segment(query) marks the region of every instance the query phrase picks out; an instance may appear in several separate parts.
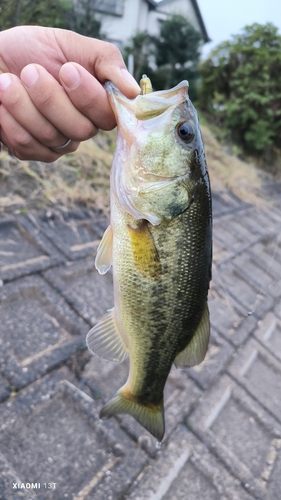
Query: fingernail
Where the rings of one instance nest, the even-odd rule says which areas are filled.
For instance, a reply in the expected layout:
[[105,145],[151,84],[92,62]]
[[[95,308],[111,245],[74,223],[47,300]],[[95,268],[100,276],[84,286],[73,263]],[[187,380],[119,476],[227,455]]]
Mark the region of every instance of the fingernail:
[[72,90],[76,88],[79,84],[81,80],[81,77],[79,72],[73,63],[67,63],[62,66],[62,67],[60,71],[60,77],[62,81],[68,89]]
[[124,78],[130,85],[133,88],[137,91],[140,92],[140,87],[136,81],[130,73],[124,68],[122,68],[121,71],[121,73]]
[[4,91],[10,84],[12,81],[12,77],[8,74],[6,73],[4,73],[0,75],[0,91]]
[[23,82],[27,87],[31,87],[37,80],[39,76],[39,75],[38,71],[35,66],[31,65],[27,65],[29,66],[24,67],[21,73],[21,79]]

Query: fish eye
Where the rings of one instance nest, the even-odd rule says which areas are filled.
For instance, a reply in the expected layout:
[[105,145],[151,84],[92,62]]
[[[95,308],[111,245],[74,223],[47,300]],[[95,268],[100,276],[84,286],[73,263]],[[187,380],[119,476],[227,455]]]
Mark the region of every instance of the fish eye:
[[177,131],[178,135],[185,143],[189,143],[193,140],[195,135],[193,125],[189,122],[182,122],[177,125]]

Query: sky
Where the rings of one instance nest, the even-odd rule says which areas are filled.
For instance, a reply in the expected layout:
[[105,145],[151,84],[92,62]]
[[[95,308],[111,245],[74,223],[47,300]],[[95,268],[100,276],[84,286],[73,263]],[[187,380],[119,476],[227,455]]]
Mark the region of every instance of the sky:
[[230,39],[232,34],[237,34],[247,25],[255,23],[264,24],[271,21],[279,30],[281,36],[281,0],[197,0],[208,34],[212,41],[204,46],[202,54],[203,58],[207,57],[212,48],[224,41]]
[[218,44],[222,42],[230,39],[232,34],[237,34],[247,25],[255,23],[264,24],[271,21],[278,29],[281,36],[281,0],[197,0],[209,37],[213,42],[204,45],[201,57],[206,58],[211,50]]

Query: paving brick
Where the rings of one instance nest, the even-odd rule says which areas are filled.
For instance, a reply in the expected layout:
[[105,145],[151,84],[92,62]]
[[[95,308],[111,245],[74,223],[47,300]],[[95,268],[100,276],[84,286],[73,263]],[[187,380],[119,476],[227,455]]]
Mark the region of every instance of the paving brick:
[[16,219],[11,217],[4,217],[0,218],[0,279],[3,281],[11,280],[37,271],[41,271],[64,261],[64,257],[58,252],[48,240],[35,229],[25,216],[21,216]]
[[262,287],[250,282],[243,269],[240,269],[232,264],[221,265],[219,270],[220,278],[220,285],[224,290],[229,298],[230,296],[236,303],[236,309],[238,306],[240,311],[243,315],[254,314],[255,317],[260,318],[273,307],[274,299],[266,293],[262,293]]
[[255,330],[254,335],[271,353],[272,355],[276,357],[281,361],[281,320],[273,312],[269,312],[263,319],[258,322],[258,328]]
[[21,483],[20,479],[15,471],[11,467],[6,459],[0,452],[0,500],[34,500],[36,497],[32,490],[23,488],[19,489],[17,487],[18,484]]
[[160,452],[158,459],[145,468],[133,486],[133,490],[127,498],[130,500],[187,500],[228,500],[251,500],[252,498],[226,470],[216,458],[208,451],[207,447],[203,444],[183,425],[179,425],[171,437],[167,448]]
[[196,381],[202,389],[207,389],[213,383],[215,378],[219,375],[230,360],[234,352],[234,348],[227,342],[217,333],[212,329],[208,350],[206,356],[204,360],[201,364],[194,367],[188,370],[190,377]]
[[43,279],[37,276],[32,276],[7,284],[0,288],[0,364],[2,372],[14,387],[20,388],[57,366],[83,345],[88,326],[73,312],[63,298],[58,295]]
[[[187,375],[187,370],[178,370],[173,367],[167,381],[164,394],[166,431],[163,443],[165,444],[178,423],[182,422],[200,396],[201,392]],[[120,387],[126,382],[129,370],[129,364],[127,359],[124,363],[118,365],[102,359],[93,356],[83,375],[83,379],[91,389],[93,397],[103,401],[103,403],[107,402]],[[151,456],[157,455],[157,441],[139,424],[130,415],[118,415],[115,419],[120,423],[121,427],[127,431]],[[104,421],[106,426],[108,421]]]
[[223,262],[230,260],[235,254],[227,248],[227,245],[222,243],[222,242],[217,240],[216,235],[217,234],[214,234],[213,245],[213,263],[217,265],[221,264]]
[[254,397],[281,423],[281,389],[280,385],[281,377],[281,363],[276,360],[261,344],[251,338],[245,346],[238,351],[232,363],[228,368],[229,373]]
[[114,302],[113,295],[113,291],[112,276],[111,272],[101,276],[95,268],[93,258],[89,258],[80,262],[76,262],[66,267],[59,267],[53,270],[47,271],[44,275],[49,282],[58,290],[81,316],[93,326],[108,309],[113,307]]
[[218,241],[219,243],[224,245],[228,251],[234,254],[241,251],[248,246],[248,241],[245,242],[243,238],[238,236],[232,231],[230,226],[226,222],[224,225],[222,221],[223,220],[219,219],[213,223],[213,233],[214,239]]
[[277,317],[281,319],[281,305],[279,301],[278,302],[275,307],[274,309],[274,313]]
[[260,265],[276,279],[281,279],[281,235],[277,233],[272,234],[264,237],[256,244],[252,246],[250,250],[253,256]]
[[[188,425],[208,447],[226,466],[234,476],[240,480],[242,486],[256,498],[265,500],[270,479],[274,464],[280,452],[279,444],[281,436],[281,426],[268,412],[231,379],[227,376],[223,376],[210,392],[205,394],[188,421]],[[274,454],[274,460],[270,459]],[[274,449],[276,453],[272,454]]]
[[269,295],[276,298],[281,296],[281,273],[278,277],[278,268],[276,270],[272,259],[271,264],[267,254],[267,259],[262,259],[263,252],[261,251],[258,257],[254,254],[246,252],[236,257],[232,261],[233,265],[239,269],[247,279],[249,283],[252,283],[261,294],[266,297]]
[[280,211],[275,211],[273,207],[256,207],[252,206],[249,210],[246,217],[243,219],[243,223],[247,228],[248,224],[251,229],[255,228],[256,232],[262,235],[278,232],[281,226],[280,219]]
[[209,295],[209,305],[211,324],[220,334],[235,346],[238,346],[245,342],[245,341],[256,327],[257,319],[252,315],[245,314],[245,309],[240,306],[228,293],[227,289],[220,286],[218,287],[213,284],[216,281],[222,282],[223,276],[220,276],[219,272],[214,273],[214,278]]
[[7,380],[0,374],[0,403],[2,402],[9,397],[11,390],[11,388]]
[[107,226],[107,220],[100,214],[89,211],[84,211],[76,209],[67,209],[63,211],[53,210],[44,211],[35,216],[35,222],[39,225],[40,229],[65,256],[70,260],[84,257],[90,255],[95,255],[98,245],[103,233]]
[[255,231],[250,231],[249,228],[244,226],[244,221],[245,215],[241,218],[234,215],[229,216],[220,218],[214,221],[214,238],[218,240],[225,245],[228,250],[235,253],[240,252],[259,240],[261,238],[260,234],[255,233]]
[[278,227],[278,222],[275,217],[270,217],[269,210],[259,207],[251,206],[243,215],[243,225],[247,230],[248,228],[250,233],[262,236],[267,235],[273,232],[275,232]]
[[213,191],[212,196],[213,210],[214,218],[230,213],[238,211],[242,211],[251,206],[245,202],[232,193],[231,191],[227,190],[221,191]]
[[260,231],[258,234],[251,226],[251,224],[245,224],[245,222],[251,220],[251,214],[250,210],[246,210],[242,215],[237,216],[237,214],[232,214],[228,216],[221,219],[221,222],[224,227],[229,229],[233,235],[234,235],[242,241],[245,247],[260,239]]
[[275,442],[275,447],[272,448],[272,452],[269,458],[269,465],[273,464],[272,465],[272,472],[268,481],[268,484],[266,500],[277,500],[280,496],[280,489],[281,467],[281,455],[280,451],[281,443],[281,439]]
[[[121,498],[147,463],[147,456],[124,432],[110,422],[106,427],[98,418],[98,405],[87,394],[79,388],[79,383],[64,367],[52,375],[40,380],[21,392],[6,405],[0,405],[0,448],[11,476],[15,473],[18,481],[22,483],[40,482],[41,488],[33,491],[37,499],[42,500],[69,498],[81,500],[94,498],[100,500]],[[12,484],[5,485],[4,499],[15,500]],[[44,483],[56,483],[55,489],[44,489]]]

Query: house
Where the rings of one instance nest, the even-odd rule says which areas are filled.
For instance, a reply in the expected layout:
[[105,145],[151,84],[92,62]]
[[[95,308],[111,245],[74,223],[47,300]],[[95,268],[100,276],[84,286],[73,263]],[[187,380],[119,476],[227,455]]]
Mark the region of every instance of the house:
[[161,21],[168,19],[172,14],[180,14],[185,16],[189,21],[200,33],[204,44],[210,41],[204,23],[197,1],[198,0],[115,0],[95,0],[94,5],[94,9],[101,21],[103,30],[107,35],[107,40],[113,42],[121,49],[125,46],[129,39],[139,31],[146,31],[151,35],[158,36]]

